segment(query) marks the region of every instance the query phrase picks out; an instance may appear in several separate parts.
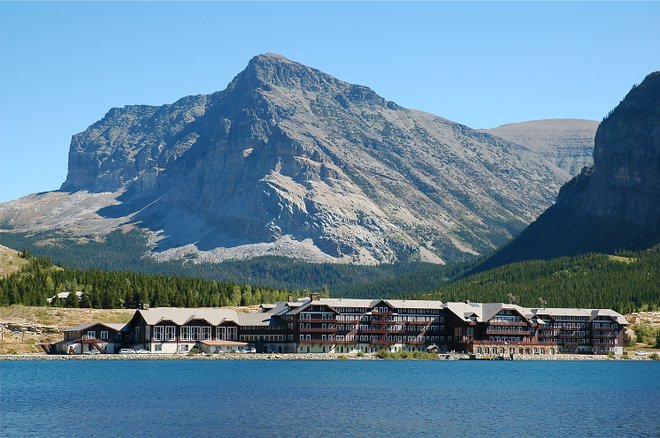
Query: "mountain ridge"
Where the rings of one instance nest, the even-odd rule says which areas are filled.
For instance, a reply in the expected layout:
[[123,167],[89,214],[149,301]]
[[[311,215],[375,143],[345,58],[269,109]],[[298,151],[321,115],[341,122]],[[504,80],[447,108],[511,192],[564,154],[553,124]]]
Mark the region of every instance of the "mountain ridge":
[[[135,105],[112,109],[100,120],[72,138],[67,178],[60,189],[71,193],[54,193],[0,205],[0,222],[24,231],[47,223],[49,227],[72,226],[80,236],[90,231],[102,235],[112,230],[140,228],[150,233],[152,250],[148,255],[163,260],[215,261],[272,254],[292,256],[318,262],[374,264],[413,259],[438,263],[461,260],[489,252],[512,237],[551,203],[561,183],[569,178],[568,173],[521,145],[421,111],[406,109],[381,97],[367,87],[350,84],[278,55],[267,54],[255,56],[224,90],[206,95],[188,96],[161,107]],[[24,213],[31,208],[41,212],[35,216]],[[55,221],[52,210],[63,213]]]
[[660,241],[660,71],[649,74],[641,84],[634,86],[621,102],[605,117],[599,126],[595,136],[594,165],[583,169],[581,173],[565,184],[560,190],[555,204],[549,208],[519,236],[479,266],[479,271],[515,261],[537,258],[542,259],[593,252],[610,253],[619,250],[638,250],[652,247]]

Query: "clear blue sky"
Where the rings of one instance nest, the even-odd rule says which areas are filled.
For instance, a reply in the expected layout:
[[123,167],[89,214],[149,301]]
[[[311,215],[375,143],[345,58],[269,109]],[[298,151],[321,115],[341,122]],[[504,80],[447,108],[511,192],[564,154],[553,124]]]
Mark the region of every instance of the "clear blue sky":
[[65,178],[70,138],[103,116],[109,108],[131,104],[164,104],[186,95],[220,91],[258,53],[275,52],[331,74],[343,80],[369,86],[384,97],[405,106],[429,112],[478,128],[531,119],[569,117],[599,120],[620,101],[632,85],[660,66],[660,3],[393,3],[274,3],[7,3],[1,2],[0,11],[0,202],[35,192],[57,189]]

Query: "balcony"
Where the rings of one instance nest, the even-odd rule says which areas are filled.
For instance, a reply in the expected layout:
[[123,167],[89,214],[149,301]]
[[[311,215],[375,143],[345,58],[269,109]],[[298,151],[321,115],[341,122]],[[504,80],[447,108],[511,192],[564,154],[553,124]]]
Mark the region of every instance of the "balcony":
[[409,336],[413,336],[424,335],[429,336],[434,335],[432,336],[445,335],[449,335],[449,332],[437,330],[428,330],[424,329],[426,330],[409,330],[404,333]]
[[335,319],[323,319],[313,318],[311,319],[301,319],[297,321],[300,323],[327,323],[334,324],[339,322],[341,322]]
[[[357,317],[359,318],[344,319],[330,320],[330,322],[334,322],[340,324],[356,324],[367,323],[369,322],[367,318],[365,317]],[[325,320],[326,323],[329,320]],[[303,322],[303,320],[300,321]]]
[[408,341],[404,341],[402,342],[408,344],[413,345],[423,345],[427,343],[431,343],[432,342],[428,341],[416,339],[417,340]]
[[333,339],[331,340],[313,339],[309,339],[311,340],[299,340],[298,343],[302,345],[322,344],[326,345],[331,344],[341,343],[341,341],[337,341]]
[[361,334],[384,334],[389,333],[383,328],[379,328],[381,329],[360,329],[359,332]]
[[598,335],[594,334],[593,337],[595,339],[615,339],[618,337],[613,333],[609,333],[607,334],[602,334]]
[[615,346],[614,339],[606,340],[608,339],[594,339],[593,341],[593,345],[596,346]]
[[487,329],[486,334],[490,335],[511,336],[511,335],[516,336],[530,336],[532,331],[528,330],[522,330],[518,331],[513,329],[503,330]]
[[537,342],[523,341],[475,341],[469,342],[475,346],[487,346],[491,345],[514,346],[534,346],[553,347],[557,347],[558,345],[556,342],[542,341]]
[[332,327],[322,328],[314,327],[316,328],[300,328],[299,331],[301,333],[334,333],[337,331],[336,327]]
[[369,321],[370,324],[377,325],[392,325],[401,324],[401,321],[390,320],[382,319],[379,319],[375,320]]
[[392,315],[394,312],[392,310],[382,311],[378,311],[374,309],[371,312],[372,315],[377,315],[381,316]]
[[378,340],[374,340],[370,341],[371,344],[382,345],[392,345],[398,343],[403,343],[403,341],[399,341],[387,340],[380,339]]
[[588,334],[580,335],[579,335],[576,333],[561,333],[559,336],[559,338],[566,339],[579,339],[588,338],[589,336]]
[[494,326],[512,327],[519,326],[527,326],[528,324],[527,322],[521,321],[513,321],[509,322],[499,321],[491,321],[490,320],[489,325]]
[[429,325],[433,323],[437,323],[439,322],[437,318],[433,318],[433,320],[432,321],[428,321],[420,319],[403,321],[399,322],[402,324],[413,325]]

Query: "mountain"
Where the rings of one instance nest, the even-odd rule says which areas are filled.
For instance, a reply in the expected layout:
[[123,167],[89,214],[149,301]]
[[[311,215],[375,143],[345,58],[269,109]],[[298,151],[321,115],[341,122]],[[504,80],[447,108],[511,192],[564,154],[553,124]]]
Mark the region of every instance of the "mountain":
[[577,175],[583,167],[592,165],[593,161],[594,138],[599,122],[591,120],[573,119],[547,119],[507,124],[484,131],[510,141],[524,146],[533,151],[538,153],[573,176]]
[[[445,263],[488,253],[517,234],[552,202],[561,184],[571,176],[536,152],[518,144],[424,112],[404,108],[381,97],[367,87],[347,83],[319,71],[271,53],[254,57],[223,91],[207,95],[185,97],[170,105],[158,106],[137,105],[111,109],[103,118],[72,138],[67,178],[59,191],[29,196],[0,205],[0,228],[17,232],[63,233],[94,242],[115,230],[138,230],[149,234],[149,255],[160,261],[178,259],[207,262],[281,254],[315,262],[374,264],[411,260]],[[57,236],[44,239],[43,245],[62,244]]]
[[513,241],[480,265],[479,269],[486,269],[519,260],[542,259],[592,252],[611,252],[623,249],[640,249],[652,247],[660,242],[660,72],[654,72],[646,77],[640,85],[634,87],[623,100],[599,125],[595,138],[594,167],[587,168],[561,188],[555,204],[546,211]]

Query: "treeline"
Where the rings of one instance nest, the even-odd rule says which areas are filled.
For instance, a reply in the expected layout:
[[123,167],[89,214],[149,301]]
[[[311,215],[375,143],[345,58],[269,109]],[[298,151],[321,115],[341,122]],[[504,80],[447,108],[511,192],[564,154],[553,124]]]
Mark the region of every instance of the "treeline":
[[[23,270],[0,279],[0,305],[19,304],[37,306],[49,305],[47,300],[61,292],[71,292],[66,299],[55,299],[51,305],[55,306],[101,308],[135,308],[144,302],[154,306],[206,307],[213,306],[241,306],[287,300],[289,294],[287,290],[195,278],[114,271],[110,272],[93,269],[84,270],[53,267],[49,258],[29,258],[30,262]],[[82,292],[80,299],[75,292]],[[327,289],[321,293],[327,297]],[[292,294],[297,297],[304,292]],[[22,256],[30,256],[25,251]]]
[[[402,287],[411,292],[431,291],[444,284],[444,268],[427,263],[411,262],[373,266],[367,266],[311,263],[284,257],[261,257],[245,260],[233,260],[220,263],[194,263],[182,260],[159,262],[143,255],[148,249],[147,239],[143,233],[135,230],[125,234],[118,230],[108,234],[102,242],[92,240],[80,244],[80,239],[56,233],[0,233],[0,244],[17,249],[27,249],[38,257],[50,257],[56,265],[63,265],[78,269],[98,269],[106,271],[132,271],[145,273],[208,279],[232,283],[246,283],[263,285],[271,288],[293,290],[329,288],[334,296],[356,297],[393,296]],[[39,245],[40,241],[57,241],[58,245]],[[421,276],[415,279],[416,272]]]
[[654,250],[622,253],[617,256],[598,254],[590,254],[572,257],[565,257],[544,261],[530,261],[515,263],[470,276],[450,284],[430,294],[417,295],[416,298],[435,299],[446,301],[460,301],[516,303],[528,307],[544,306],[549,307],[609,308],[625,313],[640,310],[660,310],[660,251]]

